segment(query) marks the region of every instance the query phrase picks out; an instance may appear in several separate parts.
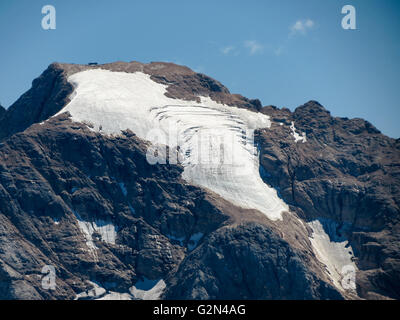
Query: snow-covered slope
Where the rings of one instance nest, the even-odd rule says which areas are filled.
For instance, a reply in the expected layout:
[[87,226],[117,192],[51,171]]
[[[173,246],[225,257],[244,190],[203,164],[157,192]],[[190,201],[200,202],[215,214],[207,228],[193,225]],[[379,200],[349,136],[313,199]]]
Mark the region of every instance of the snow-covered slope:
[[117,234],[116,227],[110,222],[105,221],[100,219],[95,221],[84,221],[78,214],[77,217],[78,224],[81,230],[87,239],[87,246],[93,249],[97,249],[93,241],[93,234],[98,233],[103,241],[107,243],[115,244],[116,234]]
[[75,121],[90,122],[95,130],[105,134],[118,134],[123,130],[130,129],[141,138],[156,143],[164,143],[172,147],[179,146],[184,168],[183,178],[190,182],[210,189],[240,207],[258,209],[273,220],[280,219],[282,211],[288,210],[287,206],[278,196],[276,190],[267,186],[260,177],[257,150],[252,138],[252,129],[271,127],[269,117],[263,114],[220,104],[207,97],[201,97],[201,103],[169,98],[165,96],[166,86],[155,82],[146,74],[139,72],[134,73],[114,72],[98,69],[76,73],[67,79],[75,88],[71,98],[71,102],[58,113],[69,111]]
[[326,267],[326,271],[329,276],[336,287],[342,290],[343,288],[342,280],[346,275],[348,270],[353,270],[354,272],[358,269],[353,261],[354,255],[352,247],[348,243],[347,239],[336,236],[337,225],[334,221],[326,219],[320,219],[309,222],[308,225],[312,228],[313,232],[312,236],[310,238],[315,253],[317,257]]
[[162,294],[166,287],[164,280],[149,280],[145,278],[143,281],[139,281],[133,286],[129,288],[129,292],[124,292],[124,293],[112,291],[107,290],[98,283],[94,281],[87,281],[93,288],[84,292],[82,292],[76,295],[75,300],[159,300]]

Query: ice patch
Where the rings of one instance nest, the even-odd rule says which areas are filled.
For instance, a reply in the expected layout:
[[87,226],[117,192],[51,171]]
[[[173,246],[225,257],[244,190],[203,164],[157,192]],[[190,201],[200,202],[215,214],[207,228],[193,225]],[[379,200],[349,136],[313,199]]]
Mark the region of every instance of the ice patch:
[[75,300],[92,299],[98,299],[105,295],[106,294],[106,290],[103,288],[97,283],[92,281],[88,281],[93,287],[93,288],[84,292],[77,294]]
[[327,273],[337,288],[343,290],[341,282],[344,275],[343,272],[343,268],[349,266],[355,270],[357,270],[355,263],[353,261],[354,253],[352,247],[350,246],[345,238],[337,236],[337,223],[327,219],[320,219],[309,222],[308,225],[312,228],[313,232],[312,236],[309,238],[312,244],[315,253],[318,259],[324,264],[325,264]]
[[198,243],[204,235],[204,234],[199,232],[192,235],[189,240],[188,249],[191,251],[197,247]]
[[76,295],[75,300],[133,300],[133,296],[131,294],[127,293],[122,293],[110,291],[108,291],[102,287],[97,283],[93,281],[88,281],[93,287],[94,288],[83,292]]
[[133,286],[129,289],[132,296],[136,298],[136,299],[145,300],[159,300],[161,295],[166,287],[166,286],[165,282],[161,279],[162,280],[151,280],[144,278],[144,280],[143,281],[139,281]]
[[71,193],[73,193],[79,189],[76,187],[72,187],[71,189]]
[[127,190],[124,183],[122,182],[120,182],[119,185],[122,192],[124,196],[127,196]]
[[165,283],[162,279],[158,280],[151,280],[144,278],[144,281],[139,281],[133,286],[129,289],[129,293],[123,293],[105,290],[101,285],[94,281],[88,281],[93,287],[93,288],[84,292],[80,293],[76,295],[75,300],[142,300],[159,300],[162,294],[166,287]]
[[301,136],[297,131],[297,129],[296,129],[293,121],[292,120],[290,128],[292,132],[291,133],[291,134],[294,138],[296,143],[300,141],[300,142],[305,143],[307,141],[306,137],[306,133],[304,132],[301,133]]
[[137,215],[136,214],[135,210],[129,202],[128,201],[128,206],[130,210],[133,215]]
[[98,69],[79,72],[69,77],[68,81],[76,87],[71,97],[71,102],[58,113],[69,111],[75,121],[92,123],[95,128],[102,128],[101,134],[119,134],[128,128],[141,138],[156,143],[160,143],[159,137],[149,135],[152,129],[159,128],[168,133],[168,146],[180,145],[184,171],[182,177],[187,181],[212,190],[229,201],[241,207],[257,209],[273,220],[281,219],[281,211],[288,211],[288,206],[279,198],[275,189],[271,188],[263,182],[259,174],[258,152],[251,139],[251,130],[270,127],[271,123],[267,115],[218,103],[207,97],[201,97],[201,101],[198,105],[195,102],[169,98],[165,95],[167,86],[154,82],[149,75],[139,72],[134,73],[114,72]]
[[176,241],[178,241],[179,242],[182,247],[183,245],[183,243],[185,239],[185,236],[180,237],[176,237],[172,235],[165,235],[170,239]]
[[78,215],[80,214],[75,213],[76,219],[77,217],[78,224],[82,232],[85,236],[87,245],[90,249],[94,250],[98,249],[95,244],[92,237],[95,232],[101,236],[101,240],[107,243],[114,244],[116,239],[117,234],[117,230],[116,226],[111,223],[104,220],[99,219],[94,221],[85,221]]
[[134,298],[128,293],[110,292],[97,299],[98,300],[131,300]]

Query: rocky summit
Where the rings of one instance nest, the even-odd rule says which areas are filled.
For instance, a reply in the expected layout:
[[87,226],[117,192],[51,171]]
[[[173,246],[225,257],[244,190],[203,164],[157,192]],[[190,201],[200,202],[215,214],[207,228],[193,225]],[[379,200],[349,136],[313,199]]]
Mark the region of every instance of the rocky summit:
[[362,299],[400,299],[400,140],[387,137],[365,120],[334,117],[317,101],[310,101],[294,110],[262,105],[260,101],[233,94],[221,83],[205,75],[171,63],[116,62],[100,65],[52,64],[32,83],[32,87],[7,110],[0,106],[0,299]]

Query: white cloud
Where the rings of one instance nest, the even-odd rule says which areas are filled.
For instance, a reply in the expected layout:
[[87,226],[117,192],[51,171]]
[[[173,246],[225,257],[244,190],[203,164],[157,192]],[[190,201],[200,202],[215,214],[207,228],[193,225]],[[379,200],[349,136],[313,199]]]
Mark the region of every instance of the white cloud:
[[298,34],[300,34],[304,35],[310,30],[314,27],[315,23],[310,19],[306,19],[304,20],[299,20],[294,23],[290,28],[290,35],[292,36]]
[[246,41],[245,41],[244,45],[249,51],[250,55],[255,55],[253,54],[261,53],[263,50],[263,45],[254,40],[248,40]]
[[233,46],[225,46],[227,47],[223,47],[221,50],[221,52],[225,55],[227,55],[231,53],[235,50],[235,47]]

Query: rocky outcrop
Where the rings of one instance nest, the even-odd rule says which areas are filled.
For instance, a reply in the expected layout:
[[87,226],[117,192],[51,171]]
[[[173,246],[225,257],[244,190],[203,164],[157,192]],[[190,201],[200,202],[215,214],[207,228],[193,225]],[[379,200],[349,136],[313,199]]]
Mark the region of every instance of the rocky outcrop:
[[33,81],[32,87],[11,106],[0,120],[0,140],[8,137],[13,134],[24,130],[34,123],[39,123],[60,111],[69,101],[69,96],[73,91],[73,87],[67,80],[69,76],[77,72],[99,68],[112,71],[133,73],[139,71],[149,74],[154,81],[167,85],[168,97],[197,101],[199,100],[198,96],[210,96],[213,100],[230,105],[259,111],[262,107],[259,99],[252,100],[236,94],[230,94],[228,89],[219,82],[203,74],[197,73],[186,67],[176,65],[172,63],[156,62],[146,64],[134,62],[118,62],[100,65],[85,65],[53,63],[44,71],[42,75]]
[[170,285],[165,294],[165,299],[289,299],[343,299],[342,295],[330,285],[316,276],[305,262],[305,258],[267,225],[252,222],[221,228],[212,234],[189,256],[181,263],[177,272],[170,280]]
[[0,120],[0,140],[13,134],[24,130],[32,124],[45,120],[56,113],[68,102],[68,97],[73,89],[64,76],[63,70],[52,64],[43,72],[43,74],[32,82],[32,87],[17,100],[14,104],[9,107],[4,115]]
[[[281,197],[307,221],[323,217],[337,222],[339,226],[346,226],[346,235],[356,252],[358,265],[361,270],[358,275],[360,282],[360,295],[367,298],[376,298],[376,293],[394,298],[400,298],[399,286],[393,286],[389,283],[400,283],[399,233],[400,165],[400,141],[382,135],[371,123],[360,119],[335,118],[317,102],[311,101],[297,108],[293,114],[289,110],[265,107],[262,111],[271,114],[274,121],[272,130],[262,130],[257,134],[260,147],[260,161],[264,169],[268,174],[264,176],[265,181],[280,190]],[[306,142],[296,142],[290,127],[292,122],[299,133],[304,132],[306,136]],[[370,284],[366,290],[362,288],[366,282]]]

